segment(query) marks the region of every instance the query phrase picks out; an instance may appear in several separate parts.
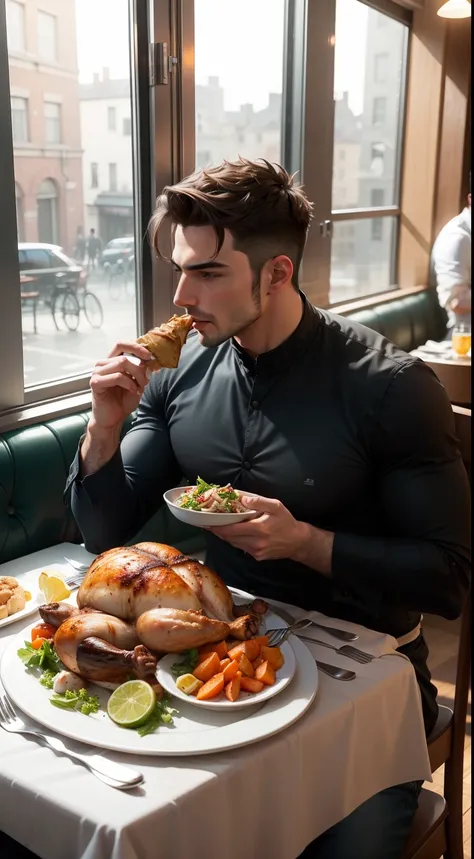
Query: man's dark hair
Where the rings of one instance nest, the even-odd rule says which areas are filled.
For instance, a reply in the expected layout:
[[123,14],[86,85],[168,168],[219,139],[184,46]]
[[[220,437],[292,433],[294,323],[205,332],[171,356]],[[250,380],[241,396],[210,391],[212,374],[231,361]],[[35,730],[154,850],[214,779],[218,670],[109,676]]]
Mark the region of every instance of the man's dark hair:
[[253,273],[259,278],[261,269],[266,261],[283,253],[292,260],[294,270],[292,284],[298,289],[298,273],[312,215],[312,204],[308,200],[301,185],[282,167],[262,159],[254,162],[240,157],[236,162],[224,161],[221,165],[200,170],[172,186],[165,187],[150,222],[151,242],[158,256],[166,260],[159,247],[159,235],[163,222],[168,221],[173,227],[212,226],[216,235],[215,257],[222,248],[226,229],[232,234],[234,249],[247,254]]

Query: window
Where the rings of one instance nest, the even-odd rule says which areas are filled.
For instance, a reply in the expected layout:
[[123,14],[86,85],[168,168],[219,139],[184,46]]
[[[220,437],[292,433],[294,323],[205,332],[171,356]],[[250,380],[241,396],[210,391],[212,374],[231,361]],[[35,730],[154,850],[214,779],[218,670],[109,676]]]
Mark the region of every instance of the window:
[[109,191],[117,191],[117,163],[109,163]]
[[15,97],[11,99],[12,123],[12,131],[13,143],[17,145],[28,142],[28,99]]
[[[130,131],[134,121],[130,79],[130,32],[136,21],[146,16],[141,4],[131,25],[129,21],[129,0],[92,0],[77,0],[27,0],[23,3],[7,0],[9,73],[0,80],[1,100],[11,96],[11,129],[0,135],[0,163],[14,164],[15,195],[10,200],[9,223],[16,224],[22,271],[41,269],[46,282],[48,270],[66,267],[60,252],[50,254],[37,245],[45,243],[61,246],[67,258],[77,259],[79,265],[87,266],[86,242],[93,228],[103,248],[113,239],[146,233],[147,219],[140,211],[136,226],[134,207],[135,192]],[[23,328],[21,306],[5,320],[5,293],[18,295],[19,283],[5,278],[5,258],[17,255],[16,242],[0,234],[0,266],[1,286],[0,343],[8,336],[15,344],[15,352],[23,355],[23,365],[15,366],[15,397],[11,393],[13,383],[0,385],[0,408],[53,398],[60,393],[87,391],[90,372],[95,362],[109,352],[117,339],[134,340],[145,326],[138,316],[139,289],[134,265],[129,265],[126,282],[122,280],[110,291],[97,260],[87,277],[88,288],[100,298],[104,319],[100,330],[93,329],[81,309],[76,336],[70,334],[59,315],[57,331],[49,308],[41,299],[37,307],[37,336],[32,333],[31,308],[26,308]],[[107,135],[110,105],[111,121],[120,134]],[[29,50],[31,57],[18,59],[15,52]],[[147,116],[148,102],[140,107],[140,117]],[[113,21],[113,39],[103,37],[109,30]],[[150,252],[140,246],[136,256]]]
[[373,125],[380,125],[386,123],[386,97],[375,97],[373,101],[373,106],[372,121]]
[[[195,28],[195,94],[196,114],[199,118],[196,130],[196,161],[199,166],[219,163],[225,158],[231,160],[241,155],[250,158],[264,157],[273,162],[282,162],[282,86],[285,49],[284,42],[285,0],[229,0],[229,14],[232,18],[232,39],[222,39],[221,0],[194,0]],[[243,62],[243,45],[247,57],[258,57],[258,72]],[[249,29],[248,20],[253,23]]]
[[47,178],[40,185],[37,195],[37,210],[38,238],[40,242],[56,244],[59,240],[58,190],[54,180]]
[[116,131],[116,107],[108,107],[107,112],[108,131]]
[[61,108],[60,104],[51,102],[45,102],[44,106],[45,126],[45,142],[51,144],[57,144],[61,142]]
[[384,189],[371,189],[370,195],[370,199],[371,207],[382,207],[384,203]]
[[16,52],[23,52],[26,50],[25,31],[25,11],[24,4],[13,0],[7,0],[6,6],[7,26],[7,34],[9,50]]
[[57,18],[49,13],[38,11],[37,26],[38,24],[38,54],[42,59],[53,62],[57,61]]
[[[330,303],[348,300],[389,289],[393,285],[397,248],[396,241],[399,210],[399,166],[401,155],[401,132],[404,109],[404,82],[403,73],[406,63],[408,29],[406,25],[356,0],[336,0],[336,31],[334,87],[335,111],[334,142],[334,164],[340,159],[343,151],[345,160],[344,177],[339,170],[333,176],[332,199],[332,216],[334,223],[331,242]],[[348,263],[348,252],[342,231],[350,222],[354,226],[353,258]],[[388,208],[387,214],[367,218],[368,209]],[[357,209],[364,209],[364,218],[357,218]],[[352,222],[347,221],[347,211],[351,211]]]
[[374,79],[375,83],[383,84],[387,82],[389,65],[389,53],[381,53],[375,55],[374,60]]

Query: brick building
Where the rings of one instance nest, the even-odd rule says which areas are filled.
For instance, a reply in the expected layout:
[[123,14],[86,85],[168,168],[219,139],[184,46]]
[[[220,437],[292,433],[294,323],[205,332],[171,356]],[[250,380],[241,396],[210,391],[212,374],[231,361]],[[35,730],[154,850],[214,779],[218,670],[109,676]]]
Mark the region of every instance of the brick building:
[[58,243],[69,253],[73,252],[77,228],[83,224],[82,159],[75,12],[75,0],[6,0],[15,176],[16,188],[18,235],[20,241],[41,241]]

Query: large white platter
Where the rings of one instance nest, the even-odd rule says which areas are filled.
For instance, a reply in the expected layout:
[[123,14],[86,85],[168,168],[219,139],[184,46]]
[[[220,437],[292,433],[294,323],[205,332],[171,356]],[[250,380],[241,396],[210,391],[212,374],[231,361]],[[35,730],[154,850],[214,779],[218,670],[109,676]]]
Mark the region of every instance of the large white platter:
[[[62,735],[100,748],[133,754],[171,756],[208,754],[228,750],[253,743],[278,733],[297,721],[311,705],[318,689],[318,673],[314,658],[304,644],[293,636],[291,641],[296,663],[296,672],[290,684],[278,695],[262,705],[231,712],[220,712],[205,710],[184,702],[174,700],[179,710],[172,727],[163,726],[155,733],[142,738],[136,732],[116,726],[103,711],[91,716],[60,710],[49,703],[50,691],[41,686],[35,674],[26,671],[16,652],[30,636],[28,628],[12,639],[4,653],[0,666],[0,678],[7,693],[16,705],[35,721]],[[89,689],[99,696],[104,705],[110,693],[91,685]]]

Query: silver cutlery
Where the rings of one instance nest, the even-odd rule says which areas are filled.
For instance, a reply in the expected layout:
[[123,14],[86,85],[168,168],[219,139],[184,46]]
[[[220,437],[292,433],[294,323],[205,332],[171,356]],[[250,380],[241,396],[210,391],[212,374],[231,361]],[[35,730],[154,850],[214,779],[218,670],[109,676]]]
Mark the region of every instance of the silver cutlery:
[[8,697],[0,695],[0,725],[6,732],[35,737],[53,750],[80,762],[98,778],[108,785],[120,790],[127,790],[135,788],[144,782],[144,778],[141,773],[130,768],[105,759],[98,755],[86,756],[68,749],[61,739],[52,735],[33,729],[25,724],[16,713]]
[[365,664],[373,661],[376,657],[364,651],[358,649],[350,645],[344,645],[341,647],[336,647],[319,640],[314,639],[308,636],[302,635],[297,630],[296,634],[303,639],[318,645],[326,647],[338,653],[343,656],[353,659],[361,664]]
[[295,629],[302,630],[310,626],[312,622],[310,619],[300,619],[299,621],[295,621],[287,627],[270,629],[266,633],[268,640],[268,646],[277,647],[286,640],[289,634]]
[[315,660],[318,667],[321,671],[329,676],[334,679],[343,681],[347,681],[355,679],[357,675],[354,671],[349,670],[336,667],[318,660]]
[[90,564],[84,564],[68,558],[64,556],[64,560],[72,567],[77,571],[83,573],[87,572],[89,568]]

